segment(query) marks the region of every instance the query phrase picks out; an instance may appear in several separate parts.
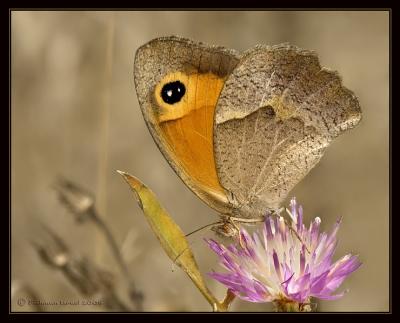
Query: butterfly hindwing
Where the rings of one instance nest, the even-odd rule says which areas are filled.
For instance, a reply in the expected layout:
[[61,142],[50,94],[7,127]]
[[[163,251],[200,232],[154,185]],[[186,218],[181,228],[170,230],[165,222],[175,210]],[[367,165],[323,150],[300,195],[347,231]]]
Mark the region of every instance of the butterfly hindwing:
[[359,122],[361,114],[357,99],[350,91],[343,87],[337,73],[321,68],[315,53],[285,44],[274,46],[257,46],[243,54],[239,63],[226,81],[217,104],[214,128],[214,147],[217,172],[221,185],[233,195],[233,202],[238,213],[244,217],[253,217],[264,213],[266,208],[277,208],[291,189],[317,164],[331,140],[343,131],[351,128]]

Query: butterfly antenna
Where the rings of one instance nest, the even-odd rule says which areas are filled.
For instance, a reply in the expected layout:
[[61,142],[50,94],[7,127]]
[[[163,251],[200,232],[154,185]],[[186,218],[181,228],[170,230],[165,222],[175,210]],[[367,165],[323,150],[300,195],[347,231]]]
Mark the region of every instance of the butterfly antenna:
[[[222,223],[220,222],[222,221],[218,221],[213,223],[212,223],[201,227],[185,235],[185,237],[187,237],[206,228],[214,225]],[[172,264],[172,271],[174,271],[174,269],[173,269],[176,264],[177,261],[182,255],[189,247],[186,247],[177,255]],[[191,244],[192,243],[188,244],[191,245]]]
[[185,235],[185,237],[187,237],[206,228],[214,225],[222,223],[220,222],[222,221],[218,221],[210,224],[208,224],[197,229]]

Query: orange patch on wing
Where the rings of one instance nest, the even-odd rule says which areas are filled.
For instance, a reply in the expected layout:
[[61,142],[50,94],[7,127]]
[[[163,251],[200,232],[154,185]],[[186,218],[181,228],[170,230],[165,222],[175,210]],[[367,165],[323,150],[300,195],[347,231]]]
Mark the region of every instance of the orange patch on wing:
[[216,170],[213,147],[213,130],[214,114],[217,101],[224,82],[224,80],[211,73],[186,75],[178,72],[166,77],[166,80],[162,81],[160,86],[170,81],[179,80],[185,84],[187,93],[178,104],[168,105],[160,101],[160,97],[156,97],[160,107],[160,112],[158,116],[158,122],[164,138],[170,148],[171,156],[174,160],[196,184],[212,195],[225,196],[225,192],[219,182]]

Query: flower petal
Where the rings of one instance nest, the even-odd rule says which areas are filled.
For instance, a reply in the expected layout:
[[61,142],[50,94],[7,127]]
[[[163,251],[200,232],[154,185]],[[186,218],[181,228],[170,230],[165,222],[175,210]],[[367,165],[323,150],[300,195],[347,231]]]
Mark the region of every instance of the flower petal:
[[[244,229],[240,229],[241,245],[232,244],[227,247],[211,239],[205,240],[209,246],[217,255],[221,265],[229,272],[225,273],[211,272],[209,276],[223,284],[241,299],[252,302],[271,302],[285,297],[287,300],[302,303],[307,301],[311,297],[329,300],[337,299],[343,296],[345,292],[333,294],[350,274],[362,266],[357,256],[349,254],[332,263],[337,244],[337,235],[342,219],[338,219],[329,235],[325,232],[319,233],[321,219],[316,217],[307,229],[303,222],[303,209],[294,198],[290,202],[290,210],[291,223],[287,224],[282,217],[273,216],[268,212],[261,229],[250,234]],[[297,231],[301,239],[290,233],[289,228]]]

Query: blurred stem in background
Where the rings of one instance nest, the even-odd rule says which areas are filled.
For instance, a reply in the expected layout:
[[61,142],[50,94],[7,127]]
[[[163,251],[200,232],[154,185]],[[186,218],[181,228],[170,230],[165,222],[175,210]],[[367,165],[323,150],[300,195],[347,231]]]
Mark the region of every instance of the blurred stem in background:
[[125,278],[128,283],[128,289],[129,297],[134,304],[135,304],[138,311],[143,311],[143,294],[138,291],[133,280],[130,275],[129,271],[122,257],[120,250],[109,229],[103,220],[97,215],[96,210],[93,208],[89,211],[93,213],[91,216],[94,221],[105,236],[107,240],[115,258]]
[[[77,258],[72,255],[63,239],[48,227],[42,224],[43,234],[40,235],[41,241],[33,241],[32,244],[38,253],[41,260],[50,267],[57,270],[60,270],[72,286],[73,285],[83,296],[101,296],[103,304],[107,309],[114,311],[129,311],[130,309],[119,297],[115,289],[114,282],[112,275],[108,272],[98,268],[86,258]],[[35,300],[40,300],[37,296]],[[39,310],[44,312],[44,309]]]
[[[108,215],[107,208],[107,175],[108,165],[110,121],[110,107],[111,91],[113,71],[113,57],[115,26],[114,12],[108,12],[105,20],[106,36],[106,42],[104,68],[103,74],[100,111],[99,128],[98,157],[97,190],[96,189],[97,203],[97,207],[102,215]],[[95,253],[97,261],[102,261],[104,256],[102,252],[104,250],[101,239],[97,239]]]
[[72,214],[74,214],[78,223],[81,223],[89,220],[97,226],[105,237],[108,244],[117,263],[121,270],[125,280],[128,282],[128,290],[129,298],[137,311],[143,311],[143,296],[142,292],[138,291],[130,274],[127,266],[122,256],[119,248],[108,226],[99,215],[95,209],[93,196],[88,192],[74,183],[64,179],[60,179],[55,186],[59,198],[62,204],[66,206]]
[[[20,304],[21,300],[25,300],[27,299],[32,300],[40,300],[41,298],[34,288],[33,289],[30,285],[25,282],[17,280],[13,280],[11,284],[11,301],[12,303],[16,301],[19,306],[24,306],[25,302]],[[35,309],[36,312],[43,312],[45,311],[44,307],[39,303],[41,302],[33,302],[31,306]]]

